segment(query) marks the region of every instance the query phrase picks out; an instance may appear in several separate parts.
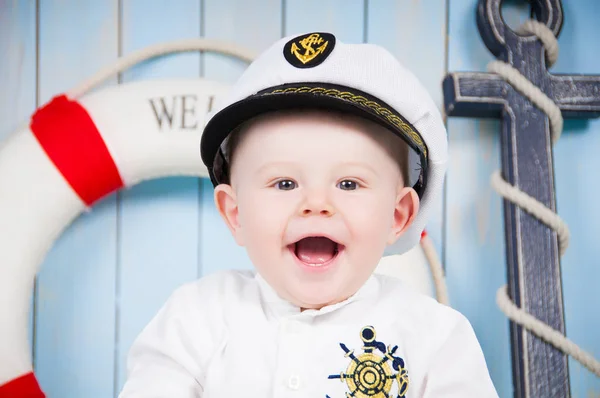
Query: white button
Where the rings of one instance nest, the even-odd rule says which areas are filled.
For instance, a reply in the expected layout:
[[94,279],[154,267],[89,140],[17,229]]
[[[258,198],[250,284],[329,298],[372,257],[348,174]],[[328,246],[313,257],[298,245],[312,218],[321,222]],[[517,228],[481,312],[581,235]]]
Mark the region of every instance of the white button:
[[295,375],[293,375],[289,377],[288,382],[288,387],[293,390],[298,390],[300,387],[300,380],[299,376]]

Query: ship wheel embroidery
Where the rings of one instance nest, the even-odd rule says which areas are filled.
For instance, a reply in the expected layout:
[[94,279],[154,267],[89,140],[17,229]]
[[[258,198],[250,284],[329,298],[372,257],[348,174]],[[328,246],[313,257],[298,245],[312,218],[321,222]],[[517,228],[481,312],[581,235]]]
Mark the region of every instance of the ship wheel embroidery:
[[349,391],[345,393],[347,397],[365,398],[369,397],[384,398],[393,398],[390,394],[395,379],[398,387],[396,398],[405,398],[409,383],[408,373],[403,358],[394,355],[398,347],[386,347],[384,343],[377,341],[374,327],[366,326],[361,331],[360,336],[364,344],[363,353],[358,356],[354,354],[354,350],[349,349],[341,342],[340,346],[351,361],[345,372],[335,375],[330,375],[327,379],[339,379],[347,384]]

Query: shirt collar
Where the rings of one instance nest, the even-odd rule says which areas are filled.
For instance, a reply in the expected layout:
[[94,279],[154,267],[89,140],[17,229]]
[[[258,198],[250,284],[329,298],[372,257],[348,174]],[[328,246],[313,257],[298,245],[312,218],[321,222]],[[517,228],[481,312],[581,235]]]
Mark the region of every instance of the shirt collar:
[[276,317],[299,316],[311,318],[338,310],[353,302],[361,300],[375,295],[378,289],[378,282],[375,276],[371,275],[369,278],[357,292],[344,301],[331,305],[326,306],[318,310],[311,309],[301,312],[300,308],[294,304],[280,297],[279,295],[257,271],[255,276],[262,299],[265,305],[265,310],[270,310]]

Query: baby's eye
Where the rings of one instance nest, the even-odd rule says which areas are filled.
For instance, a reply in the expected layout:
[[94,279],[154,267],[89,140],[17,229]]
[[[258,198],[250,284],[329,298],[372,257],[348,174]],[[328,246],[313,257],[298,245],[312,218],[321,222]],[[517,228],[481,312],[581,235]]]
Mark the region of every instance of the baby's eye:
[[338,187],[343,190],[354,190],[358,189],[358,184],[356,181],[350,180],[344,180],[339,183],[338,182]]
[[295,182],[292,180],[287,179],[285,180],[281,180],[276,183],[276,185],[277,189],[284,190],[292,190],[296,188],[297,186],[296,182]]

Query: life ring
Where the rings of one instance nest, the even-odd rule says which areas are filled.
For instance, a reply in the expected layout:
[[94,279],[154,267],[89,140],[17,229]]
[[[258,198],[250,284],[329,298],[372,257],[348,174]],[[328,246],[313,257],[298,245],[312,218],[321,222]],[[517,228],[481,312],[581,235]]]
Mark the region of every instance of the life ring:
[[[30,299],[36,274],[48,251],[71,222],[101,199],[119,189],[132,186],[144,180],[175,175],[209,177],[199,157],[200,132],[212,103],[229,88],[226,84],[200,79],[143,81],[110,87],[90,94],[84,94],[103,80],[140,61],[170,52],[207,50],[225,53],[249,61],[254,54],[231,44],[200,39],[193,39],[151,47],[129,56],[70,92],[56,97],[36,111],[28,123],[0,145],[0,287],[0,397],[19,397],[38,398],[45,397],[33,372],[27,334]],[[424,264],[415,266],[414,255],[406,254],[399,257],[389,256],[380,272],[391,274],[401,274],[411,283],[422,284],[422,276],[410,278],[410,269],[393,268],[393,264],[411,258],[411,267],[421,274]],[[162,130],[176,119],[178,124],[169,126],[168,135]],[[176,117],[170,114],[177,109]]]

